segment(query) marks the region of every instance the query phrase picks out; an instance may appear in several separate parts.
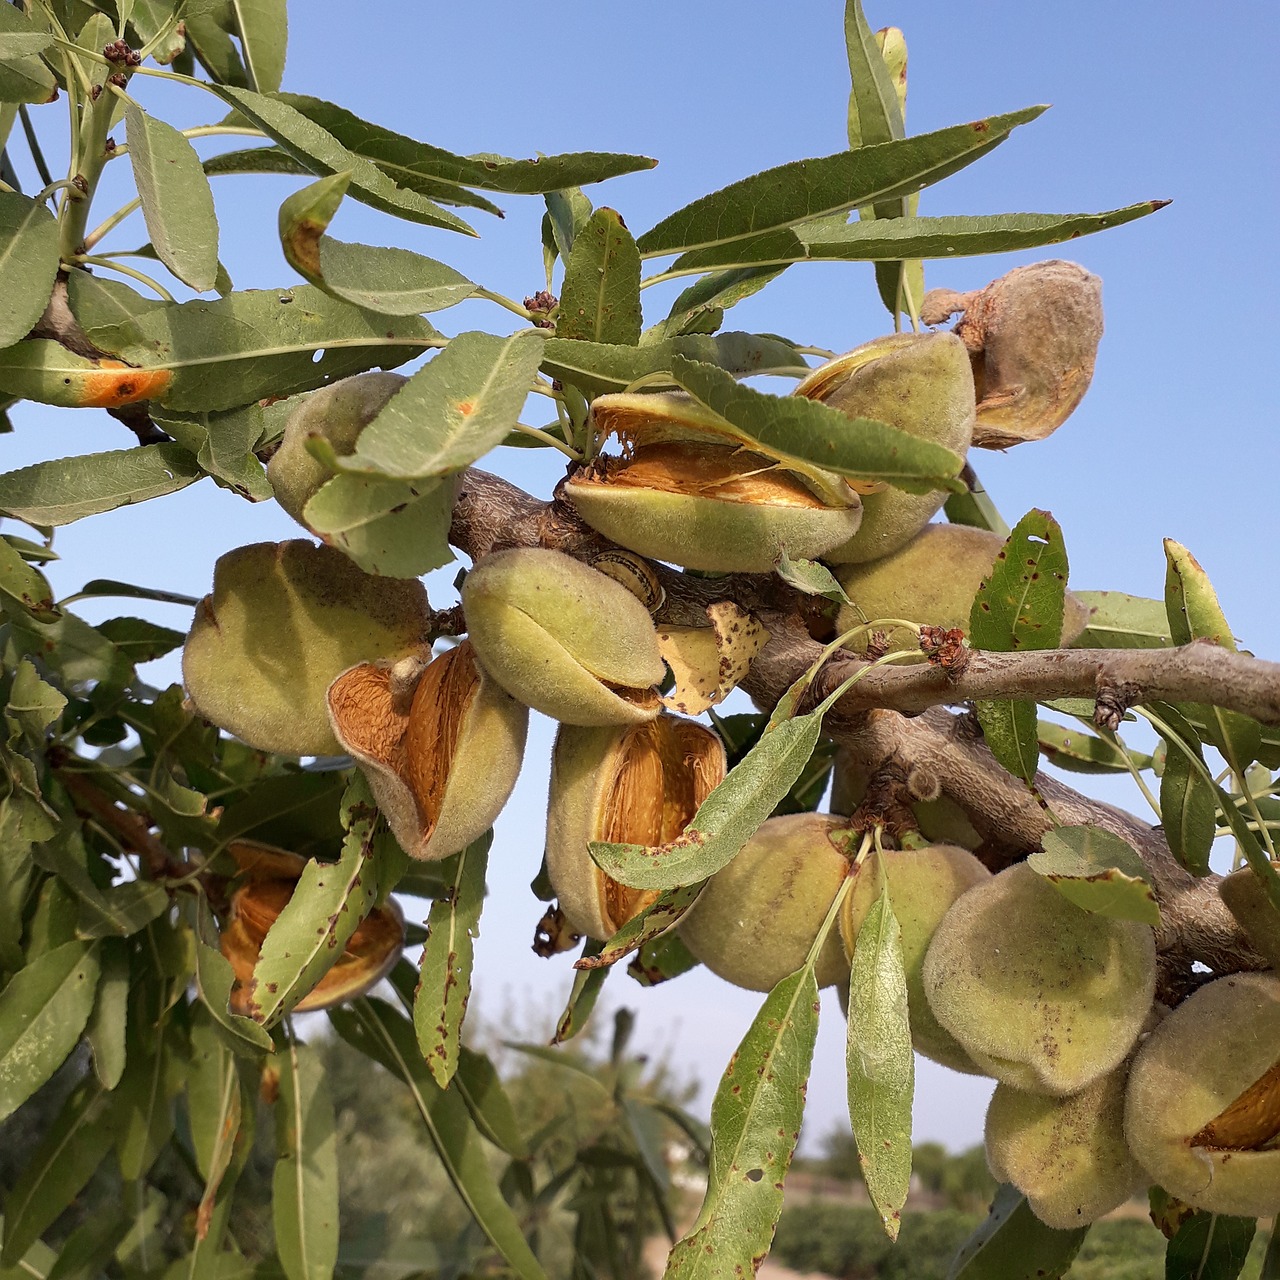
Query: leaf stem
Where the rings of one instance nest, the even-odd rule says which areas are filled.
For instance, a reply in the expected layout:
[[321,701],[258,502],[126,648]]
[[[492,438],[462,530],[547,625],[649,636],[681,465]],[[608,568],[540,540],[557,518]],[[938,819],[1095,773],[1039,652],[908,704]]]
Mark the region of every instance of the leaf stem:
[[545,430],[517,422],[514,430],[522,434],[535,438],[556,449],[577,463],[582,461],[582,455],[580,451],[574,449],[549,432]]
[[53,180],[43,188],[34,198],[38,203],[50,199],[58,190],[66,190],[68,199],[73,200],[83,199],[84,195],[74,183],[67,179]]
[[1243,799],[1251,817],[1257,825],[1269,858],[1274,861],[1277,856],[1276,849],[1269,826],[1265,823],[1245,773],[1236,771],[1233,767],[1231,772],[1240,795]]
[[70,260],[77,264],[87,264],[114,271],[132,278],[146,285],[156,292],[165,302],[176,303],[174,296],[157,281],[144,273],[105,257],[86,254],[74,254]]
[[492,302],[517,315],[526,320],[533,320],[535,315],[519,303],[508,297],[480,286],[476,286],[473,296]]
[[84,237],[84,247],[86,251],[90,250],[111,231],[141,206],[141,198],[137,197],[123,206],[105,220],[96,228]]
[[[805,968],[812,968],[816,966],[817,960],[825,944],[845,899],[850,891],[855,879],[847,874],[842,881],[806,957]],[[864,847],[870,843],[870,832],[864,838]],[[865,854],[860,849],[859,860]]]

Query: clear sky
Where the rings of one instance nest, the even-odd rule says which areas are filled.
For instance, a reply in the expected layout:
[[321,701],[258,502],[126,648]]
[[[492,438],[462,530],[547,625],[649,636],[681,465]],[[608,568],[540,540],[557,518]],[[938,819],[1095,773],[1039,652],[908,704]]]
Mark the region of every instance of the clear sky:
[[[1248,0],[1216,11],[1191,2],[911,4],[866,0],[871,24],[903,26],[911,53],[907,129],[916,133],[1044,101],[1054,108],[972,168],[923,193],[922,214],[1098,211],[1157,197],[1175,202],[1152,218],[1056,250],[928,264],[927,284],[973,289],[1023,261],[1070,256],[1104,278],[1107,327],[1091,392],[1069,422],[1048,441],[974,459],[984,482],[1010,523],[1033,505],[1051,510],[1064,526],[1074,586],[1161,595],[1164,535],[1185,542],[1205,565],[1242,643],[1264,656],[1280,657],[1273,633],[1278,445],[1274,320],[1280,268],[1275,242],[1277,111],[1272,83],[1280,52],[1280,10],[1268,0]],[[366,118],[455,151],[526,155],[588,149],[638,152],[659,158],[659,168],[590,189],[593,201],[616,207],[637,234],[686,201],[764,167],[844,147],[847,72],[837,0],[610,3],[474,0],[469,4],[296,2],[285,88],[336,100]],[[50,575],[62,595],[97,575],[199,595],[208,589],[216,556],[238,544],[300,536],[274,503],[253,507],[206,482],[179,494],[62,529]],[[536,715],[522,782],[497,831],[477,962],[476,1008],[482,1017],[540,1014],[548,1034],[572,975],[566,959],[539,962],[527,948],[540,908],[526,888],[539,863],[551,725]],[[633,1005],[654,1052],[703,1082],[701,1107],[760,1000],[698,972],[650,992],[614,975],[602,1001]],[[406,246],[447,261],[489,288],[520,298],[542,286],[538,200],[504,196],[505,222],[476,214],[479,242],[399,222],[348,202],[331,230],[342,239]],[[799,266],[733,312],[726,327],[777,331],[804,343],[845,350],[887,329],[868,264]],[[299,179],[218,179],[223,258],[239,288],[297,284],[275,241],[275,209]],[[5,466],[130,444],[124,429],[99,412],[64,413],[22,405],[0,450]],[[985,1085],[925,1064],[918,1079],[917,1137],[964,1147],[980,1139]],[[843,1020],[828,1000],[810,1090],[809,1142],[843,1117]],[[137,79],[132,89],[144,104],[186,126],[220,118],[214,99]],[[562,469],[550,456],[523,451],[494,460],[493,468],[545,496]],[[477,326],[508,332],[510,315],[474,302],[433,318],[450,333]],[[451,569],[431,577],[432,603],[448,604]],[[137,216],[116,235],[115,248],[147,238]],[[90,619],[139,610],[132,601],[85,608]],[[646,301],[646,322],[662,317],[674,291]],[[155,606],[151,617],[185,628],[184,610]],[[158,684],[177,676],[169,660],[146,672]],[[103,193],[102,217],[119,203]]]

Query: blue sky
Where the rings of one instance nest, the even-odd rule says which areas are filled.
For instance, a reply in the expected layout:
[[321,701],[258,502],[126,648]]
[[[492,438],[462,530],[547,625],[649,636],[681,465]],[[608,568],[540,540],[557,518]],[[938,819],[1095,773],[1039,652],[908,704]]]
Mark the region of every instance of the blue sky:
[[[1033,505],[1051,510],[1064,527],[1075,586],[1161,594],[1164,535],[1185,542],[1208,570],[1240,639],[1262,656],[1278,657],[1273,636],[1277,465],[1274,324],[1280,265],[1274,242],[1278,110],[1270,87],[1280,49],[1280,9],[1259,0],[1212,12],[1192,3],[911,5],[867,0],[870,23],[902,25],[911,51],[907,130],[916,133],[1044,101],[1054,107],[978,164],[922,195],[921,213],[1095,211],[1160,197],[1175,203],[1152,218],[1055,250],[929,265],[928,284],[974,289],[1013,266],[1045,256],[1072,256],[1103,278],[1107,326],[1091,391],[1070,421],[1048,441],[974,459],[987,488],[1011,522]],[[637,234],[692,198],[764,167],[843,147],[847,90],[841,5],[832,0],[624,5],[546,0],[538,6],[483,0],[464,6],[382,0],[359,9],[332,0],[296,3],[285,88],[332,99],[377,122],[457,152],[633,151],[659,158],[659,168],[591,189],[593,201],[617,208]],[[198,595],[209,589],[215,557],[237,544],[299,535],[273,503],[252,507],[205,482],[180,494],[60,530],[52,579],[64,595],[94,576],[120,577]],[[538,867],[551,725],[536,716],[521,786],[499,825],[477,958],[479,1016],[551,1024],[571,978],[567,962],[539,962],[526,948],[540,909],[525,887]],[[349,203],[331,228],[341,239],[406,246],[445,260],[488,287],[519,298],[542,286],[538,200],[504,197],[505,221],[475,214],[479,242],[399,222]],[[604,998],[636,1007],[656,1052],[704,1082],[701,1105],[760,1001],[701,972],[650,992],[614,976]],[[867,264],[797,267],[733,312],[727,327],[776,331],[806,343],[844,351],[887,328]],[[298,179],[219,179],[222,254],[239,288],[296,284],[275,240],[275,209]],[[17,432],[0,442],[4,466],[128,445],[124,430],[99,412],[62,413],[24,405],[14,415]],[[985,1086],[926,1065],[918,1079],[917,1136],[963,1146],[979,1140]],[[843,1023],[832,1001],[824,1014],[810,1090],[809,1141],[843,1117]],[[223,114],[212,97],[137,80],[132,88],[143,104],[188,126]],[[549,456],[523,452],[493,459],[493,468],[545,496],[561,469]],[[449,333],[480,326],[508,332],[510,315],[474,302],[435,318]],[[146,240],[137,216],[116,234],[115,248]],[[433,604],[446,604],[452,569],[431,579]],[[648,323],[662,315],[674,291],[646,300]],[[157,606],[155,618],[185,628],[184,611]],[[153,681],[177,678],[172,662],[150,669]],[[133,608],[106,604],[86,613],[94,619]],[[120,204],[104,192],[101,216]]]

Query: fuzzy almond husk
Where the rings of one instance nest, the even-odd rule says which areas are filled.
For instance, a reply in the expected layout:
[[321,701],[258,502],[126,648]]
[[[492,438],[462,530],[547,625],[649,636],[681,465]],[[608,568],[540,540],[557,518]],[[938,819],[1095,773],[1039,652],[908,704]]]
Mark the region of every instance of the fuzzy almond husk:
[[[973,377],[964,344],[951,334],[901,334],[876,338],[814,370],[796,386],[794,394],[820,401],[854,419],[863,418],[882,422],[908,434],[943,446],[964,457],[969,447],[975,422]],[[832,564],[861,563],[891,554],[915,536],[942,506],[947,496],[943,490],[917,495],[892,487],[864,496],[862,522],[851,537],[822,556]]]
[[1144,1041],[1132,1065],[1126,1097],[1124,1124],[1127,1140],[1137,1160],[1163,1188],[1192,1206],[1206,1212],[1256,1218],[1280,1213],[1280,976],[1270,971],[1223,976],[1199,988],[1171,1012]]
[[490,827],[510,797],[520,770],[527,732],[528,710],[484,674],[468,641],[433,658],[421,671],[410,700],[398,697],[396,673],[388,664],[362,664],[341,674],[328,689],[328,706],[335,737],[361,766],[396,838],[408,855],[420,860],[439,860],[460,851]]
[[590,841],[660,845],[677,837],[728,770],[724,749],[718,736],[698,723],[665,713],[654,720],[638,726],[581,727],[562,725],[555,740],[549,794],[546,853],[547,870],[565,918],[575,932],[604,941],[656,898],[658,892],[633,889],[613,881],[592,861],[588,847]]
[[[1280,913],[1272,902],[1263,883],[1250,867],[1244,866],[1224,877],[1219,884],[1218,893],[1257,950],[1266,957],[1274,969],[1280,970]],[[1280,872],[1280,862],[1272,862],[1273,867]]]
[[653,719],[662,708],[655,687],[666,674],[650,613],[634,594],[614,579],[561,552],[536,548],[515,548],[483,557],[467,576],[460,591],[469,635],[481,666],[504,690],[526,705],[564,723],[591,726],[640,723]]
[[384,658],[394,661],[416,651],[431,624],[427,596],[421,582],[368,575],[339,551],[303,540],[246,545],[220,556],[215,566],[213,591],[199,603],[183,652],[182,667],[188,698],[195,712],[258,750],[294,755],[336,754],[340,750],[329,725],[325,694],[334,677],[356,663]]
[[[234,842],[227,848],[241,870],[240,885],[232,895],[230,918],[220,934],[220,951],[231,964],[236,980],[230,995],[230,1012],[252,1017],[251,982],[265,936],[290,899],[307,861],[292,852],[247,840]],[[396,900],[389,898],[370,912],[351,936],[341,957],[319,982],[295,1007],[295,1012],[318,1010],[364,995],[390,972],[401,955],[405,938],[403,914]]]

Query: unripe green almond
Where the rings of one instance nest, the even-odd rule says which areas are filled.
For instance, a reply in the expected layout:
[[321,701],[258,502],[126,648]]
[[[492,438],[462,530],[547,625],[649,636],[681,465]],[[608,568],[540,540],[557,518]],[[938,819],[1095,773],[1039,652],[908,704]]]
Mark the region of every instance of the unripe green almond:
[[1151,1006],[1156,975],[1154,934],[1150,926],[1087,912],[1068,901],[1025,863],[1019,863],[964,893],[941,920],[924,960],[924,991],[937,1021],[958,1040],[982,1071],[1026,1091],[1060,1096],[1076,1092],[1118,1066],[1133,1046]]
[[852,890],[845,899],[838,923],[846,954],[852,956],[859,929],[884,887],[886,874],[891,908],[900,925],[909,1016],[913,1045],[924,1056],[963,1073],[982,1074],[959,1043],[936,1020],[925,997],[922,975],[925,954],[940,922],[959,896],[975,885],[990,878],[990,872],[967,850],[953,846],[936,844],[924,848],[886,852],[882,858],[868,858],[857,871]]
[[[713,971],[736,986],[759,991],[770,991],[781,979],[801,967],[849,868],[848,860],[829,838],[832,832],[848,827],[844,819],[831,815],[804,813],[768,818],[728,865],[713,876],[677,930],[690,951]],[[819,956],[816,971],[819,987],[848,982],[849,963],[837,931],[832,930]]]
[[331,478],[333,473],[307,451],[306,444],[311,437],[326,440],[339,457],[353,453],[360,434],[408,379],[394,372],[369,371],[335,382],[304,397],[288,417],[281,443],[267,466],[267,477],[282,508],[305,528],[303,511],[310,498]]
[[521,702],[562,722],[580,725],[632,724],[654,719],[661,706],[654,688],[665,674],[652,619],[644,605],[621,583],[558,551],[519,547],[482,557],[465,579],[461,593],[469,635],[481,663],[494,680]]
[[[989,575],[1005,540],[995,533],[962,525],[942,523],[928,525],[894,554],[863,564],[841,566],[836,575],[849,597],[868,619],[899,618],[913,622],[968,631],[971,606],[982,580]],[[1062,644],[1067,645],[1082,632],[1087,622],[1088,609],[1070,590],[1066,595]],[[890,629],[890,650],[916,649],[916,635],[904,629]],[[843,605],[837,619],[837,630],[847,631],[862,621],[853,609]],[[849,646],[865,652],[866,634],[853,640]]]
[[[951,333],[903,334],[880,337],[814,370],[796,388],[794,394],[818,400],[852,418],[871,418],[964,456],[969,448],[975,419],[973,375],[965,345]],[[859,563],[891,554],[915,536],[944,504],[945,491],[914,495],[893,487],[863,497],[863,519],[854,536],[824,554],[825,559],[834,564]]]
[[368,575],[338,550],[301,540],[247,545],[223,555],[215,565],[213,591],[199,603],[183,653],[183,678],[192,707],[200,715],[259,750],[297,755],[334,754],[340,750],[329,724],[325,692],[336,675],[357,663],[384,658],[394,661],[417,650],[431,625],[427,596],[421,582]]
[[[1219,885],[1219,894],[1254,946],[1269,962],[1271,967],[1280,970],[1280,912],[1272,902],[1262,881],[1250,867],[1244,866],[1223,878]],[[1280,873],[1280,862],[1273,861],[1272,866]]]
[[588,847],[592,840],[658,846],[679,836],[707,795],[723,778],[728,768],[721,738],[701,724],[665,713],[642,725],[589,727],[560,725],[553,754],[548,804],[546,867],[560,907],[571,930],[604,941],[658,896],[656,891],[637,890],[615,882],[592,861]]
[[989,1168],[998,1181],[1011,1183],[1028,1198],[1031,1209],[1044,1224],[1062,1231],[1086,1225],[1121,1205],[1148,1179],[1124,1143],[1123,1120],[1127,1066],[1122,1065],[1077,1093],[1063,1098],[1034,1095],[1000,1083],[993,1094],[986,1116],[985,1145]]
[[1157,1026],[1140,1048],[1130,1073],[1125,1109],[1125,1133],[1135,1157],[1160,1186],[1192,1206],[1206,1212],[1255,1218],[1280,1213],[1280,975],[1270,971],[1227,975],[1199,988]]

